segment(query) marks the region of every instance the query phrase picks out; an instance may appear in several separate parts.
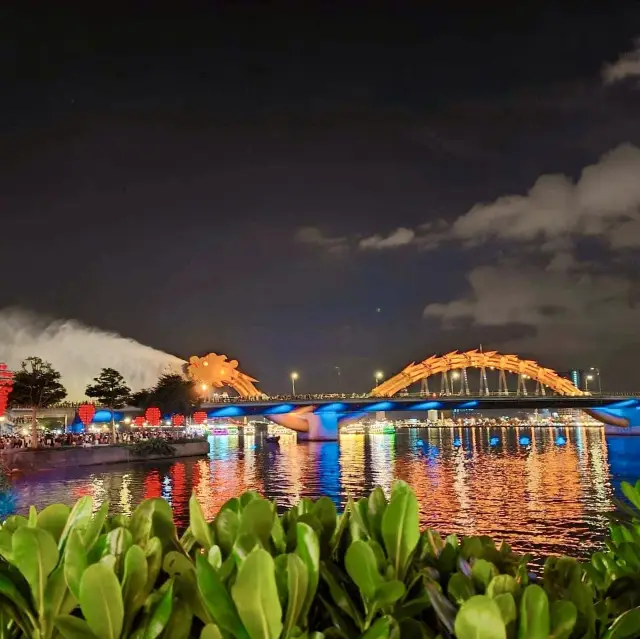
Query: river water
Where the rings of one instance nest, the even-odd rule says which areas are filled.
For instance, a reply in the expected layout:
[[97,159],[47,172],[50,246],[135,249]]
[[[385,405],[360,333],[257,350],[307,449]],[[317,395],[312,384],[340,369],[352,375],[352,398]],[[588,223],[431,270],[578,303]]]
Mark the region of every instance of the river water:
[[5,504],[5,509],[25,513],[31,503],[39,508],[58,501],[70,504],[83,495],[91,495],[98,503],[108,498],[113,512],[129,514],[141,499],[162,496],[172,503],[178,525],[187,525],[189,496],[194,489],[207,517],[211,519],[226,500],[250,488],[276,500],[280,507],[289,506],[304,496],[329,495],[340,508],[349,496],[360,497],[379,484],[388,492],[394,478],[401,478],[414,487],[420,502],[421,523],[445,533],[485,534],[508,540],[516,548],[537,555],[568,553],[577,556],[586,556],[602,545],[607,529],[606,513],[613,508],[612,497],[619,493],[620,480],[635,481],[640,475],[640,437],[605,437],[603,428],[499,428],[480,427],[463,429],[441,428],[404,430],[395,434],[342,435],[339,442],[296,444],[295,438],[281,440],[279,445],[266,444],[261,437],[218,436],[211,438],[210,457],[85,468],[61,468],[18,479],[14,486],[12,504]]

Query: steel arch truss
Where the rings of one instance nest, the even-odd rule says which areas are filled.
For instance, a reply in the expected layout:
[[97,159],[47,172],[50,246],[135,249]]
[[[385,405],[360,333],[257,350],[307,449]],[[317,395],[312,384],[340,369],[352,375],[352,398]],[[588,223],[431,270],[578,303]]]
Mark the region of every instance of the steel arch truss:
[[455,351],[442,356],[432,356],[418,363],[413,362],[397,374],[371,390],[371,396],[392,396],[414,383],[424,380],[423,389],[428,387],[426,379],[440,373],[451,394],[452,390],[449,373],[453,371],[462,371],[462,382],[460,386],[460,394],[469,394],[469,388],[466,382],[466,368],[476,368],[481,370],[481,394],[489,394],[486,382],[486,369],[494,369],[500,371],[501,389],[507,394],[505,372],[518,375],[518,393],[526,394],[525,379],[530,378],[536,382],[536,391],[544,393],[544,386],[561,395],[573,396],[586,394],[567,379],[563,378],[556,371],[541,366],[533,360],[523,360],[512,354],[502,354],[495,351],[487,352],[474,350],[462,353]]

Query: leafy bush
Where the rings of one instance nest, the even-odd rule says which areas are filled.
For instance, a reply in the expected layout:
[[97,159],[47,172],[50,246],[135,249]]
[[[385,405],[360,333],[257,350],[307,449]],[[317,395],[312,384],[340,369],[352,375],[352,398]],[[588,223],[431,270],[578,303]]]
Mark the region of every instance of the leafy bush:
[[151,439],[138,441],[131,445],[131,450],[134,455],[139,457],[162,456],[174,456],[176,452],[175,447],[170,444],[167,440],[160,438]]
[[[640,552],[639,511],[627,506],[622,519],[614,522],[607,552],[598,554],[586,566],[570,558],[548,558],[541,579],[527,573],[528,556],[514,553],[507,544],[496,545],[489,537],[441,538],[435,531],[420,532],[416,496],[404,482],[395,482],[389,501],[379,487],[367,498],[349,502],[341,516],[330,499],[304,500],[279,516],[273,503],[250,491],[225,503],[211,524],[207,523],[194,495],[190,500],[190,526],[179,538],[169,504],[160,498],[143,501],[131,516],[109,516],[106,502],[94,513],[91,497],[82,497],[73,508],[58,504],[7,518],[0,529],[0,637],[118,639],[191,638],[290,639],[414,639],[620,639],[640,637],[637,578]],[[640,483],[623,487],[632,504],[640,506]]]

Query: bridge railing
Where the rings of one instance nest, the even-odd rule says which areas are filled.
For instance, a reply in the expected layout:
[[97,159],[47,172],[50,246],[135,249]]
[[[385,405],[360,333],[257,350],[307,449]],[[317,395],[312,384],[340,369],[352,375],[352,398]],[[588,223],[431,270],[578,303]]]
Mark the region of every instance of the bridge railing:
[[[241,397],[224,397],[220,396],[207,399],[204,403],[209,404],[232,404],[250,402],[260,403],[266,401],[299,402],[303,401],[307,402],[334,400],[375,399],[379,400],[408,398],[421,399],[457,398],[470,400],[490,397],[511,398],[538,398],[542,400],[546,397],[570,397],[554,392],[548,392],[543,395],[530,393],[526,395],[515,391],[505,392],[492,391],[481,394],[443,393],[399,393],[395,395],[372,395],[368,393],[340,393],[318,394],[276,395],[269,396],[265,395],[247,398]],[[607,392],[603,393],[591,392],[587,396],[600,397],[640,397],[640,392],[632,393]],[[584,397],[584,394],[576,397]]]

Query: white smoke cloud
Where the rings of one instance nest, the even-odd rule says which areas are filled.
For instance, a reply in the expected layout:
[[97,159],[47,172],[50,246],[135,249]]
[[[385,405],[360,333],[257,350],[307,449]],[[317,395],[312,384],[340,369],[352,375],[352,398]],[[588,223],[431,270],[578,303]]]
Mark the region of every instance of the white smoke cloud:
[[300,244],[304,244],[317,247],[335,255],[343,253],[348,250],[348,241],[346,237],[342,236],[328,236],[320,229],[316,227],[304,227],[297,230],[295,234],[295,241]]
[[632,50],[621,55],[615,63],[606,65],[603,69],[603,79],[605,84],[609,84],[627,79],[631,77],[636,77],[640,76],[640,37],[635,42],[635,48]]
[[364,250],[381,250],[401,247],[412,243],[416,237],[416,234],[413,230],[401,227],[384,237],[380,235],[375,235],[362,239],[359,243],[359,247]]
[[[488,204],[477,204],[467,213],[456,220],[452,228],[455,238],[476,242],[491,238],[520,241],[529,241],[538,238],[556,239],[568,235],[597,236],[607,240],[614,248],[640,242],[640,234],[634,233],[636,224],[640,217],[640,149],[630,144],[622,144],[606,154],[595,164],[584,168],[577,183],[564,175],[542,175],[526,195],[505,195]],[[627,227],[627,231],[621,238],[620,227]]]
[[23,360],[30,356],[37,356],[51,363],[61,374],[63,383],[68,392],[68,401],[79,401],[84,399],[86,385],[98,375],[103,367],[110,367],[120,371],[133,391],[154,385],[161,374],[168,372],[180,372],[184,361],[179,358],[115,334],[86,326],[74,320],[52,320],[18,309],[0,310],[0,360],[14,370],[19,368]]

